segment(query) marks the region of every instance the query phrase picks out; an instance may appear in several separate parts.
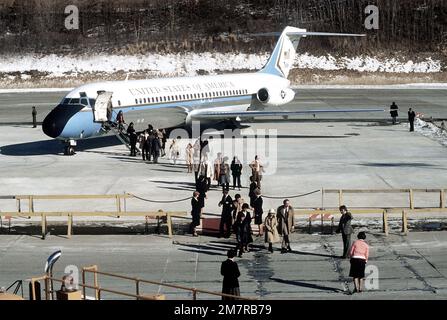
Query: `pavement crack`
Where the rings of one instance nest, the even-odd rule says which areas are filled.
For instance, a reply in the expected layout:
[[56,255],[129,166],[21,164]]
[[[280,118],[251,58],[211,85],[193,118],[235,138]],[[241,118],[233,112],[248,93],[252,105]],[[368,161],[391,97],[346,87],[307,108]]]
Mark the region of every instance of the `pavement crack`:
[[334,248],[330,243],[325,240],[323,236],[321,237],[320,238],[320,243],[321,245],[324,249],[330,256],[328,260],[332,265],[334,273],[335,271],[338,275],[338,281],[341,283],[342,287],[342,291],[349,294],[351,292],[349,288],[348,280],[344,275],[344,270],[341,264],[341,260],[335,258],[336,256]]

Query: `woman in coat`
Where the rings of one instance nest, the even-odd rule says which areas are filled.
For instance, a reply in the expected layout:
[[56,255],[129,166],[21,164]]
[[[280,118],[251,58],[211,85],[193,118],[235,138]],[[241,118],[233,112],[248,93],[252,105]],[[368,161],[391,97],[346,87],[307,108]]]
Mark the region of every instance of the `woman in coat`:
[[350,251],[350,264],[351,264],[349,276],[353,278],[354,286],[355,286],[354,293],[358,292],[362,292],[362,289],[365,276],[365,269],[369,256],[369,245],[365,242],[366,236],[365,232],[359,232],[357,237],[359,238],[353,244]]
[[[228,259],[221,264],[221,275],[223,276],[222,293],[236,296],[240,296],[240,292],[239,283],[238,279],[240,275],[240,272],[237,263],[233,260],[236,255],[236,250],[228,250],[227,255]],[[222,297],[222,300],[235,300],[235,298],[229,297]]]
[[279,242],[279,236],[277,226],[278,226],[276,217],[276,213],[274,209],[270,209],[264,223],[265,233],[265,242],[269,244],[268,251],[272,253],[273,253],[273,243],[275,243]]
[[186,172],[188,173],[192,173],[193,165],[193,159],[194,151],[193,147],[191,143],[189,143],[186,148],[185,157],[186,162],[188,171]]

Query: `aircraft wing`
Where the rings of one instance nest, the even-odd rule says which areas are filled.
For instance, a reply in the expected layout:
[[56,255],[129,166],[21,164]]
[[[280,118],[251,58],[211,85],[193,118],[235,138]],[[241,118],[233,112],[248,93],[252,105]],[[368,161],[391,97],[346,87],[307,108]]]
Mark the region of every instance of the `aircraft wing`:
[[192,117],[195,119],[219,119],[238,118],[269,117],[275,116],[284,117],[307,114],[332,113],[354,113],[377,112],[384,112],[384,109],[334,109],[330,110],[320,109],[314,110],[290,111],[248,111],[244,112],[218,111],[207,111],[195,113]]

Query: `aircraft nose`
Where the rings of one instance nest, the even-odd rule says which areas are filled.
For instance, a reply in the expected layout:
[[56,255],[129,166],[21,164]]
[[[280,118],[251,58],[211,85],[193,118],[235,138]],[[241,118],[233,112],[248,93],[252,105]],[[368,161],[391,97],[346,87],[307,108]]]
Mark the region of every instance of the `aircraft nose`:
[[66,122],[64,118],[66,118],[61,116],[61,112],[59,107],[57,107],[54,109],[47,115],[42,124],[42,128],[44,133],[48,136],[52,138],[56,138],[60,136],[65,126]]

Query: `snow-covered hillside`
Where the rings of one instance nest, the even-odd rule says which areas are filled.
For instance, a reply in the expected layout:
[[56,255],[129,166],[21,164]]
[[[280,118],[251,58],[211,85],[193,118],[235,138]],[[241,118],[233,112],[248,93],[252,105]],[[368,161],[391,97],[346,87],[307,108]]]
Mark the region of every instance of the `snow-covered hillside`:
[[[270,54],[231,54],[209,53],[189,53],[187,54],[154,54],[134,56],[108,55],[70,56],[47,55],[43,56],[32,55],[16,56],[0,56],[0,73],[2,77],[14,77],[13,73],[27,73],[34,71],[45,73],[49,77],[59,77],[81,73],[98,72],[113,73],[121,71],[128,72],[137,72],[146,71],[160,76],[177,75],[195,75],[199,73],[216,73],[222,71],[245,70],[256,70],[262,68]],[[332,56],[314,56],[306,53],[297,56],[295,67],[302,69],[329,70],[349,70],[362,72],[405,73],[434,73],[441,72],[443,67],[441,61],[430,58],[416,62],[396,58],[384,59],[373,57],[346,57],[336,58]]]

